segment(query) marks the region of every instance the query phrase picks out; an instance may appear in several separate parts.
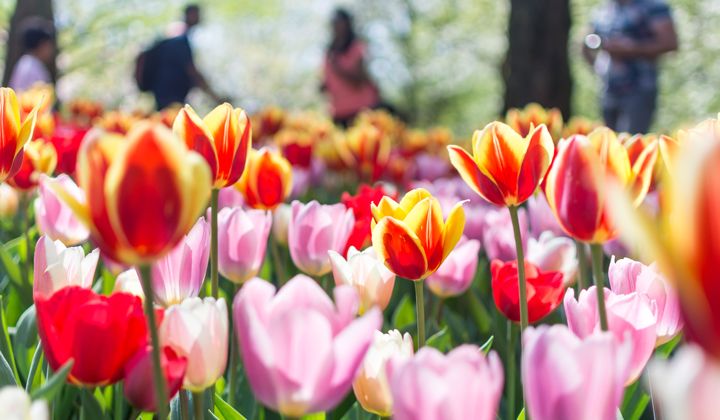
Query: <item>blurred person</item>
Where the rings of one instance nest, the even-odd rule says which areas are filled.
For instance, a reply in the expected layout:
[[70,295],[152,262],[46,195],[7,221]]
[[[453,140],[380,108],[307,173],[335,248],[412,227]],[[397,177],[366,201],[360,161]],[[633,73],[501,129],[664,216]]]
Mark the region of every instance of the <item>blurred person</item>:
[[371,79],[365,67],[366,46],[355,34],[352,15],[344,9],[337,9],[334,13],[331,23],[332,27],[332,39],[328,47],[325,57],[323,83],[321,88],[328,96],[331,114],[335,123],[345,127],[349,125],[361,110],[382,106],[378,88]]
[[55,36],[51,24],[41,18],[29,18],[23,26],[22,39],[23,54],[13,68],[9,82],[9,86],[17,92],[25,91],[37,83],[52,83],[52,79],[49,67],[54,59],[55,53]]
[[584,56],[601,78],[603,83],[601,104],[605,124],[616,131],[632,133],[648,133],[656,108],[658,89],[658,60],[661,56],[678,48],[678,40],[670,8],[664,0],[607,0],[596,11],[594,15],[592,33],[586,37],[583,50]]
[[200,22],[200,9],[198,5],[193,4],[186,6],[184,12],[184,25],[179,27],[176,25],[168,30],[169,37],[158,42],[139,56],[136,66],[136,79],[141,90],[153,92],[156,102],[158,111],[175,103],[184,104],[189,91],[194,87],[200,88],[216,102],[222,102],[222,100],[210,87],[202,73],[195,66],[192,49],[189,38],[189,34]]

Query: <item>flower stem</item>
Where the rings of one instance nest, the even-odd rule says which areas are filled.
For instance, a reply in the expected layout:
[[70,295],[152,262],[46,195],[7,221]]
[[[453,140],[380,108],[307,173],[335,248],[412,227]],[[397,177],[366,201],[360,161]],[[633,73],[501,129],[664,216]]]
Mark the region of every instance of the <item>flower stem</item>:
[[508,419],[515,419],[516,391],[516,357],[515,352],[516,348],[515,343],[515,336],[516,336],[514,323],[508,319],[507,324],[507,358],[506,362],[507,368],[507,405],[506,407]]
[[602,244],[591,244],[590,246],[592,254],[592,265],[597,295],[599,318],[602,331],[608,331],[608,324],[605,303],[604,287],[603,256]]
[[31,242],[29,232],[30,223],[29,216],[29,210],[31,201],[29,193],[21,193],[20,204],[21,226],[25,243],[25,253],[22,268],[22,280],[24,285],[31,286],[30,275],[32,264],[30,260],[31,256]]
[[577,281],[578,291],[586,289],[588,286],[587,276],[588,270],[588,266],[586,256],[586,247],[584,243],[575,239],[578,262],[578,270]]
[[161,419],[167,419],[167,393],[165,379],[162,371],[160,355],[160,345],[157,326],[153,304],[153,299],[152,274],[150,265],[145,264],[140,267],[143,292],[145,296],[144,303],[145,314],[148,324],[148,328],[150,332],[152,348],[153,374],[153,378],[155,389],[157,412],[157,416]]
[[[234,406],[237,381],[237,370],[236,366],[238,358],[238,353],[236,331],[233,325],[230,326],[230,355],[228,368],[229,370],[228,400],[227,401],[230,406]],[[238,287],[237,285],[233,284],[233,297],[230,298],[231,302],[237,291]]]
[[528,324],[528,313],[526,288],[525,263],[522,238],[519,223],[517,206],[508,206],[511,218],[513,228],[516,247],[517,260],[518,276],[519,302],[521,331],[524,331]]
[[181,420],[190,420],[189,405],[189,400],[187,391],[181,389],[178,394],[179,394],[180,406]]
[[419,280],[414,282],[416,301],[417,326],[418,342],[418,349],[425,345],[425,321],[424,298],[424,285],[423,280]]
[[211,261],[211,293],[213,298],[217,299],[219,291],[218,266],[218,215],[219,193],[219,189],[213,189],[211,193],[211,253],[210,257]]
[[269,243],[271,255],[273,263],[274,272],[278,287],[282,287],[287,279],[284,271],[283,262],[280,255],[280,249],[279,244],[273,235],[271,234],[269,238]]
[[193,392],[193,401],[194,415],[195,419],[204,419],[204,392],[202,391],[200,392]]

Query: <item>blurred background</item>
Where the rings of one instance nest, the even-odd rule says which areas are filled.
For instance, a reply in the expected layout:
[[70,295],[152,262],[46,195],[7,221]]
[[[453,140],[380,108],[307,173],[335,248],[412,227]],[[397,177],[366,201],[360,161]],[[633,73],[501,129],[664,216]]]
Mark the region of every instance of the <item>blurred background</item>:
[[[342,6],[354,14],[359,35],[369,44],[368,70],[380,86],[384,98],[400,111],[411,124],[422,127],[441,124],[449,127],[462,138],[511,107],[534,101],[561,108],[565,114],[599,118],[597,94],[599,82],[581,56],[581,42],[588,31],[591,11],[601,0],[365,0],[361,1],[295,0],[210,0],[193,2],[202,6],[203,19],[192,38],[196,63],[216,90],[252,112],[271,104],[286,108],[325,110],[325,101],[318,89],[324,52],[330,37],[329,20],[335,7]],[[0,0],[0,69],[4,69],[12,33],[13,14],[53,17],[58,31],[57,91],[60,101],[78,97],[99,100],[109,108],[152,109],[152,98],[139,92],[132,77],[136,55],[164,33],[169,24],[182,18],[183,0]],[[662,59],[660,104],[654,130],[671,131],[688,123],[712,116],[720,110],[720,67],[715,62],[720,53],[720,0],[670,0],[680,40],[680,51]],[[523,85],[536,77],[552,80],[540,94]],[[210,100],[201,94],[193,94],[189,101],[203,112],[211,106]],[[518,48],[509,48],[511,39]]]

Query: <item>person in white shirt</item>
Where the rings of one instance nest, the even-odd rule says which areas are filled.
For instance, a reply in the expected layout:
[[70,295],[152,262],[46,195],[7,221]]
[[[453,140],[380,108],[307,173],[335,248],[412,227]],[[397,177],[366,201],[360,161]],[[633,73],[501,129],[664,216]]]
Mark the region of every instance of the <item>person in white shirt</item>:
[[55,50],[55,41],[53,32],[40,25],[30,25],[25,28],[22,39],[23,43],[24,53],[15,65],[11,74],[9,86],[17,92],[25,91],[37,83],[51,83],[52,81],[48,66],[54,58]]

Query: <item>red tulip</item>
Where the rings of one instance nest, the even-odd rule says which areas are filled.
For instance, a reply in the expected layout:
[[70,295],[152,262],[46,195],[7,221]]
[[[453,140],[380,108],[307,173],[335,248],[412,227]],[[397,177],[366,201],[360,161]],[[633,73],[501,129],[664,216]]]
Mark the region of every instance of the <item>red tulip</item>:
[[[562,300],[565,287],[563,283],[563,276],[561,272],[542,272],[533,264],[526,262],[525,267],[527,291],[529,323],[533,323],[543,318],[559,306]],[[499,311],[512,321],[519,322],[520,318],[519,311],[518,275],[517,261],[505,262],[498,260],[493,260],[491,264],[493,298]]]
[[31,141],[26,144],[24,153],[20,167],[16,174],[7,180],[10,185],[20,190],[27,191],[33,190],[38,184],[41,174],[51,175],[56,168],[57,160],[57,154],[54,147],[50,144],[41,139]]
[[124,366],[135,353],[146,345],[148,332],[140,297],[125,293],[115,293],[109,296],[100,296],[90,289],[74,286],[70,286],[59,290],[47,298],[36,298],[36,305],[38,329],[45,355],[51,368],[57,370],[72,358],[74,363],[68,380],[88,386],[104,386],[122,379]]
[[371,241],[371,226],[373,218],[370,205],[375,204],[377,205],[384,196],[388,196],[394,199],[397,198],[397,194],[387,192],[380,184],[374,187],[362,183],[359,187],[355,196],[350,195],[348,192],[344,192],[341,197],[341,201],[347,208],[352,209],[355,219],[355,225],[342,255],[346,255],[351,245],[360,251],[370,245]]
[[[144,411],[156,411],[155,392],[148,392],[153,389],[152,364],[152,347],[148,345],[138,350],[125,366],[124,389],[124,395],[132,405]],[[187,357],[179,356],[170,346],[163,346],[161,353],[161,364],[168,388],[168,400],[172,399],[182,386],[187,364]]]
[[56,173],[63,173],[71,175],[75,173],[78,152],[82,141],[88,131],[87,128],[71,125],[62,124],[57,126],[53,133],[50,141],[54,146],[58,156],[58,161],[56,169]]

